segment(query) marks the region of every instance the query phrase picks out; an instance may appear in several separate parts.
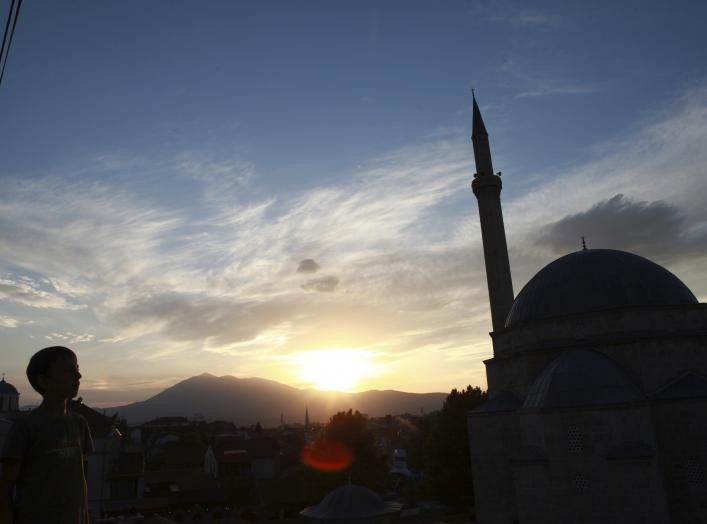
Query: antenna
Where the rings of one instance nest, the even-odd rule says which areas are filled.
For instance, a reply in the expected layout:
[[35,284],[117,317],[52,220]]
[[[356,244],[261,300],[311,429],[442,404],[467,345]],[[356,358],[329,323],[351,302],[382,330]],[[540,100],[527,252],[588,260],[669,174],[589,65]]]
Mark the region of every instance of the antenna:
[[585,251],[587,250],[585,238],[584,236],[581,236],[582,244],[582,250]]

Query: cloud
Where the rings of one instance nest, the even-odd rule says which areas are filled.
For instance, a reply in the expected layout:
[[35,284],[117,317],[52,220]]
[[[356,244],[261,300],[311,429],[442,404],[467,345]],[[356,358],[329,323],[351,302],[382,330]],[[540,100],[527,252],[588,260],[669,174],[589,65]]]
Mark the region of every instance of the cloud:
[[303,289],[308,290],[320,292],[333,292],[339,284],[339,279],[334,276],[328,276],[309,280],[301,286]]
[[169,339],[181,341],[204,341],[210,339],[212,344],[229,344],[253,340],[262,332],[291,318],[297,313],[298,305],[295,301],[285,300],[256,301],[240,302],[194,294],[181,294],[173,292],[153,295],[128,304],[122,309],[115,312],[114,317],[121,325],[128,327],[138,325],[149,331],[157,331]]
[[70,343],[74,343],[89,342],[94,340],[95,336],[89,333],[77,334],[70,332],[54,332],[44,336],[45,339],[51,341],[61,341]]
[[482,17],[489,20],[514,26],[533,27],[555,26],[558,22],[558,17],[556,12],[551,14],[537,10],[529,9],[521,2],[497,2],[493,0],[473,0],[468,7],[469,13],[476,17]]
[[611,198],[599,202],[586,211],[567,216],[548,226],[540,236],[539,241],[549,246],[557,253],[565,253],[579,248],[579,235],[585,236],[592,247],[620,248],[663,259],[672,259],[703,250],[707,247],[707,236],[704,232],[691,236],[685,218],[678,208],[664,201],[633,201],[620,193]]
[[[610,247],[636,252],[668,267],[689,285],[697,296],[703,296],[705,282],[701,274],[707,258],[707,215],[703,195],[707,193],[707,147],[707,84],[693,87],[672,103],[650,115],[629,135],[595,146],[594,159],[568,170],[547,173],[525,194],[503,204],[514,279],[517,288],[560,253],[581,248],[580,235],[586,236],[590,247]],[[507,173],[503,180],[508,188],[513,182],[513,173]],[[533,179],[534,173],[523,173]]]
[[17,319],[11,317],[5,316],[0,315],[0,327],[11,328],[16,328],[18,324],[19,323]]
[[299,262],[296,272],[299,273],[316,273],[320,268],[318,263],[312,259],[305,259]]
[[[360,347],[386,353],[390,359],[428,359],[434,369],[458,377],[464,370],[483,382],[481,360],[490,356],[488,300],[476,204],[468,187],[473,171],[472,154],[463,136],[456,142],[442,140],[403,148],[368,162],[354,174],[341,174],[337,183],[273,195],[257,188],[258,175],[254,168],[203,159],[156,160],[170,175],[174,193],[189,194],[189,207],[151,200],[140,194],[102,184],[60,185],[53,179],[8,183],[0,196],[0,271],[6,283],[5,298],[56,305],[41,312],[53,322],[35,326],[38,335],[70,339],[96,333],[92,343],[115,356],[117,364],[178,362],[186,352],[205,366],[234,366],[262,376],[264,357],[323,347]],[[579,236],[585,235],[591,247],[625,248],[681,268],[675,272],[704,297],[703,274],[707,217],[702,195],[707,194],[707,90],[695,90],[628,136],[597,147],[593,161],[540,174],[508,171],[504,177],[504,214],[516,290],[541,267],[566,250],[579,249]],[[512,190],[520,178],[537,180],[524,195]],[[72,333],[53,327],[70,318]],[[327,263],[323,275],[313,256]],[[29,283],[15,274],[38,275]],[[219,173],[226,173],[225,186],[218,186]],[[79,299],[85,310],[71,309]],[[131,166],[146,173],[150,166]],[[15,311],[0,311],[12,319]],[[391,370],[391,387],[398,380]]]
[[56,294],[40,289],[39,284],[28,277],[23,277],[16,279],[6,277],[0,279],[0,298],[6,298],[27,306],[38,308],[47,308],[73,310],[81,309],[84,306],[69,303],[66,299]]
[[578,95],[596,93],[599,89],[596,85],[588,84],[575,84],[555,85],[544,83],[535,89],[520,92],[514,96],[517,98],[521,98],[536,97],[556,95]]

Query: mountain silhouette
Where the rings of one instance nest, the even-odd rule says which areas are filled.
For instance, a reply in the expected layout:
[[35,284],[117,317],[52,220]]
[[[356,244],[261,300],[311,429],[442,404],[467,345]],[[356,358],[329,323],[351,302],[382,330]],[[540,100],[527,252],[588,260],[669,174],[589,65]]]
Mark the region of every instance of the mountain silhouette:
[[232,421],[238,425],[247,425],[259,422],[266,427],[279,424],[281,413],[286,423],[303,422],[306,408],[311,422],[325,422],[338,411],[353,409],[374,417],[392,414],[430,412],[441,408],[447,393],[409,393],[391,390],[372,390],[359,393],[348,393],[295,388],[270,380],[258,378],[237,378],[229,375],[220,377],[206,373],[184,380],[143,401],[106,409],[106,415],[117,413],[133,426],[158,417],[202,415],[205,420],[223,420]]

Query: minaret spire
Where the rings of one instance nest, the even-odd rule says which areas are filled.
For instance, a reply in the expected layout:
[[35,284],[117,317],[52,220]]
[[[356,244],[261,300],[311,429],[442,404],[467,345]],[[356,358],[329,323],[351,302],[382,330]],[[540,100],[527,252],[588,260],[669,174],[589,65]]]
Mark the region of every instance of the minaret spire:
[[482,117],[476,100],[473,94],[472,113],[472,140],[477,171],[477,175],[494,175],[493,168],[491,159],[490,148],[488,140],[488,134]]
[[502,186],[500,174],[494,174],[487,131],[474,95],[473,94],[472,113],[472,139],[476,168],[472,188],[478,202],[488,288],[491,311],[493,330],[498,331],[504,327],[506,317],[513,303],[514,298],[500,197]]

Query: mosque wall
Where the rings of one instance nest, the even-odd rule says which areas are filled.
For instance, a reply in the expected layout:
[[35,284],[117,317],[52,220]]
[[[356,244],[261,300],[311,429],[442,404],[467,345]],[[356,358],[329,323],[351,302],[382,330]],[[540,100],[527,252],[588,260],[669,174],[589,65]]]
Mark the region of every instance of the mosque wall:
[[528,348],[525,352],[505,357],[497,356],[486,361],[488,388],[491,397],[502,391],[511,391],[522,400],[533,383],[547,365],[558,355],[567,350],[583,348],[599,351],[616,361],[641,388],[647,396],[683,373],[690,371],[699,373],[707,377],[707,334],[683,334],[673,329],[668,335],[652,337],[640,337],[637,341],[625,340],[599,340],[589,341],[585,344],[570,343],[551,347]]
[[482,413],[470,413],[467,420],[477,521],[490,524],[506,524],[517,522],[517,515],[515,487],[509,465],[513,454],[518,448],[518,422],[514,411]]
[[652,407],[656,434],[661,453],[661,462],[670,504],[671,518],[672,522],[707,522],[707,397],[699,398],[668,399],[655,401]]
[[599,522],[616,523],[639,522],[659,524],[667,521],[665,498],[657,457],[649,408],[646,404],[585,409],[575,408],[549,411],[519,412],[521,439],[521,449],[535,450],[536,460],[532,454],[513,461],[512,465],[520,522],[566,523],[571,522]]

